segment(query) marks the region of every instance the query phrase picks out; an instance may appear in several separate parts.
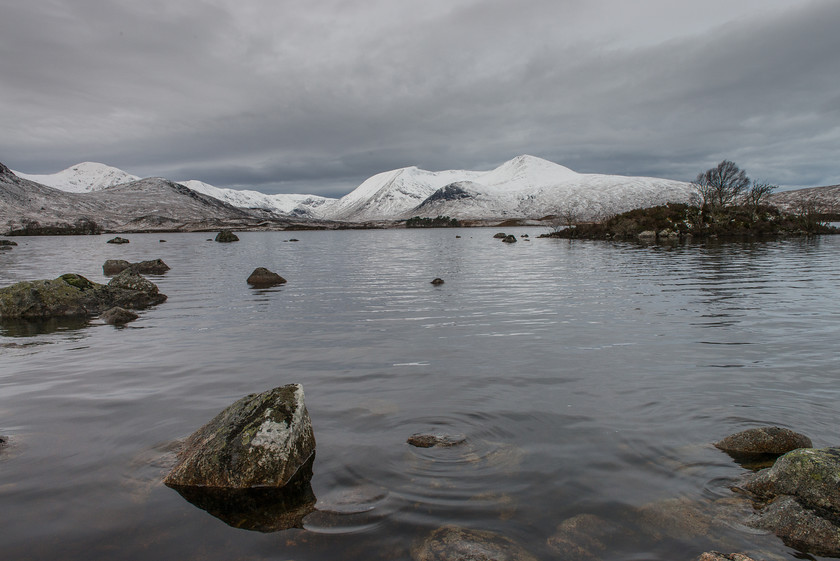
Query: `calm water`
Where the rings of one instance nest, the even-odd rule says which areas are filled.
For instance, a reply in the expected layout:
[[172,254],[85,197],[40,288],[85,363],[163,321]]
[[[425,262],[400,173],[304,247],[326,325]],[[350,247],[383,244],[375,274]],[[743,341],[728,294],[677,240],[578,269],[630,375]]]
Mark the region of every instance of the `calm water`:
[[[149,276],[170,299],[121,330],[94,320],[88,325],[54,325],[51,333],[38,333],[17,325],[0,328],[0,433],[12,438],[0,455],[0,529],[3,559],[209,559],[410,559],[410,548],[440,525],[451,524],[494,531],[515,539],[539,559],[563,558],[545,545],[561,521],[582,513],[592,513],[631,529],[636,508],[680,499],[703,506],[730,495],[729,486],[745,471],[708,443],[750,426],[775,423],[808,434],[817,446],[837,445],[840,314],[840,238],[668,247],[541,239],[504,245],[486,229],[444,230],[243,233],[236,244],[209,243],[207,234],[129,235],[130,245],[106,245],[106,237],[18,238],[19,247],[0,253],[0,285],[76,272],[103,283],[102,265],[107,258],[162,259],[173,268],[164,276]],[[173,445],[241,396],[291,382],[302,382],[318,445],[312,484],[319,510],[304,519],[304,528],[267,533],[232,528],[160,484]],[[729,523],[704,536],[658,537],[630,530],[610,540],[602,559],[691,559],[709,548],[789,559],[795,554],[774,538]],[[410,434],[429,431],[466,435],[465,446],[417,450],[404,443]],[[289,284],[270,290],[250,290],[244,279],[259,265],[286,276]],[[446,280],[439,288],[429,282],[438,275]]]

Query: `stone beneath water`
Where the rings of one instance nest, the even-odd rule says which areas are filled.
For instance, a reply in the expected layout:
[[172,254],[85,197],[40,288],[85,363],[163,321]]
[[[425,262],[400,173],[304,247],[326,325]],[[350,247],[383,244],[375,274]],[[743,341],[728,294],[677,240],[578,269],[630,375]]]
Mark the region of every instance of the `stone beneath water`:
[[706,552],[700,555],[695,561],[755,561],[750,557],[741,553],[734,553],[726,554],[714,551]]
[[444,284],[444,280],[440,278],[436,278],[431,281],[432,286],[433,285],[440,285]]
[[175,487],[183,486],[228,489],[244,489],[258,487],[280,488],[286,485],[315,454],[315,442],[310,418],[305,406],[303,388],[298,384],[290,384],[263,393],[249,395],[239,400],[224,410],[188,438],[176,464],[164,480],[165,484]]
[[124,270],[129,268],[135,272],[141,274],[153,274],[158,275],[163,274],[171,268],[160,259],[150,260],[135,263],[131,263],[125,260],[120,260],[108,259],[103,266],[103,274],[106,276],[113,276],[118,274]]
[[99,314],[108,309],[117,306],[129,309],[142,309],[165,301],[167,297],[159,292],[157,286],[139,275],[130,271],[125,271],[105,285],[93,282],[80,275],[74,274],[66,274],[52,280],[24,281],[0,290],[0,318],[37,320],[55,317],[86,316]]
[[127,239],[118,236],[116,237],[111,239],[106,242],[106,243],[113,244],[124,244],[129,243],[131,242]]
[[502,242],[507,243],[516,243],[517,241],[516,237],[513,234],[505,236],[502,240]]
[[221,230],[215,238],[215,241],[218,242],[226,243],[239,241],[239,238],[230,230]]
[[100,317],[105,323],[113,325],[121,325],[137,319],[138,315],[130,311],[120,307],[114,307],[102,313]]
[[493,237],[493,238],[498,239],[502,239],[506,238],[507,234],[503,232],[497,232]]
[[247,279],[247,283],[258,288],[275,286],[279,284],[283,284],[287,282],[282,276],[263,267],[257,267]]
[[743,487],[757,499],[757,506],[763,507],[746,523],[753,527],[772,531],[788,545],[809,553],[840,558],[840,448],[826,448],[822,449],[802,448],[790,452],[779,458],[771,468],[759,472],[750,477]]
[[507,537],[487,531],[470,529],[449,525],[436,529],[419,545],[412,549],[412,559],[416,561],[537,561],[535,557],[514,541]]

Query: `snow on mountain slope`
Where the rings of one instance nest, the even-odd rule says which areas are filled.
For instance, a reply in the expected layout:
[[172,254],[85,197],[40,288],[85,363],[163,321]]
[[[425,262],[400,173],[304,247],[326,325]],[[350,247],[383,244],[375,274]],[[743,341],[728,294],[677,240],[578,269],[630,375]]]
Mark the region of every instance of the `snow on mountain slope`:
[[589,174],[580,174],[568,168],[537,157],[521,155],[488,172],[453,170],[442,172],[430,172],[414,168],[405,168],[379,174],[367,180],[355,190],[325,209],[325,216],[338,220],[382,220],[441,215],[474,219],[508,217],[535,218],[571,210],[581,219],[669,202],[686,202],[691,192],[690,184],[682,182],[652,178]]
[[513,191],[527,191],[541,187],[557,184],[562,181],[577,179],[581,175],[566,167],[540,158],[527,155],[522,155],[506,162],[493,170],[481,174],[475,181],[485,187],[484,192],[496,191],[506,193]]
[[445,185],[458,181],[468,180],[479,175],[479,172],[455,170],[431,172],[412,167],[408,167],[381,173],[369,178],[353,191],[323,209],[322,214],[325,218],[350,221],[385,220],[397,217],[420,204],[437,190]]
[[271,195],[251,190],[238,190],[226,188],[219,188],[197,180],[187,180],[179,183],[195,191],[218,199],[240,208],[258,208],[268,210],[282,215],[317,218],[319,213],[318,209],[336,200],[329,198],[312,195],[290,194],[279,194]]
[[117,168],[94,162],[83,162],[56,173],[38,175],[13,172],[19,177],[64,191],[80,193],[98,191],[112,186],[126,183],[140,179],[139,177],[129,174]]

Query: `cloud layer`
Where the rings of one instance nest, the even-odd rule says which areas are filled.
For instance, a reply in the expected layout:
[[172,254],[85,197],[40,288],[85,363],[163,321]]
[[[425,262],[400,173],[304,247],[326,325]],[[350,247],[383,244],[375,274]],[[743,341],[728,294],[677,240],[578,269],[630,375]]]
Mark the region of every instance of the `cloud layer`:
[[306,3],[270,0],[110,0],[48,0],[7,5],[0,20],[0,106],[3,110],[0,161],[26,173],[51,173],[87,159],[113,165],[136,175],[201,180],[218,186],[341,196],[378,171],[413,165],[433,170],[453,168],[487,169],[524,152],[585,172],[656,176],[687,180],[725,158],[737,161],[751,176],[782,185],[810,186],[840,183],[840,33],[840,3],[833,0],[707,0],[694,2],[601,0],[592,2],[573,0],[429,0],[422,2],[315,0]]

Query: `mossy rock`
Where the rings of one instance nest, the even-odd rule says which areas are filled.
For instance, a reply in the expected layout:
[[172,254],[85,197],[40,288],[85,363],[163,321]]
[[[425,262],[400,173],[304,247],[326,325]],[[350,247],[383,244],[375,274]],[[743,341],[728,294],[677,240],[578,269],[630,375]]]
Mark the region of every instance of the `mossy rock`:
[[159,293],[157,286],[139,275],[126,271],[106,285],[98,284],[78,274],[66,274],[52,280],[24,281],[0,290],[0,319],[13,319],[40,320],[50,318],[95,315],[115,306],[131,309],[140,309],[166,301],[166,296]]
[[309,416],[304,403],[303,387],[298,384],[291,384],[258,394],[251,394],[233,403],[188,438],[176,464],[164,480],[164,484],[177,488],[183,486],[226,489],[243,489],[259,487],[282,487],[289,483],[302,466],[306,464],[315,453],[315,441]]

